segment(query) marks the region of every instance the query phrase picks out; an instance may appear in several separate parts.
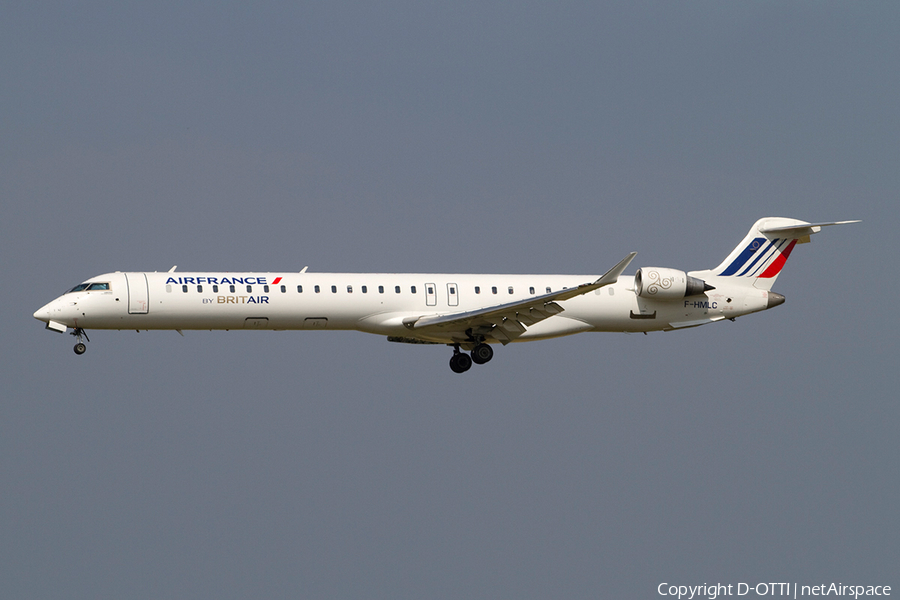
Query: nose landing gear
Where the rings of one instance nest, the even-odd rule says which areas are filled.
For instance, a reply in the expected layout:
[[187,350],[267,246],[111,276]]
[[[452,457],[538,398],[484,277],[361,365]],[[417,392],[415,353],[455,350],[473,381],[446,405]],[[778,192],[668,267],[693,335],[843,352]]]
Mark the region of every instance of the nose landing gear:
[[77,342],[74,347],[74,351],[77,355],[81,355],[85,353],[86,349],[86,345],[84,344],[83,339],[89,342],[89,338],[83,328],[75,328],[71,335],[76,336]]

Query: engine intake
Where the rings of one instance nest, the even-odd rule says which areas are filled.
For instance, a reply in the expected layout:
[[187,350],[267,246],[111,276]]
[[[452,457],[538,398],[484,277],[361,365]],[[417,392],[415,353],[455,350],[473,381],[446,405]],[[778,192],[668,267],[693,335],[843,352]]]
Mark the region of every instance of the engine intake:
[[636,294],[642,298],[667,299],[679,299],[704,293],[715,288],[699,278],[688,276],[684,271],[668,268],[647,267],[638,269],[634,278],[634,286]]

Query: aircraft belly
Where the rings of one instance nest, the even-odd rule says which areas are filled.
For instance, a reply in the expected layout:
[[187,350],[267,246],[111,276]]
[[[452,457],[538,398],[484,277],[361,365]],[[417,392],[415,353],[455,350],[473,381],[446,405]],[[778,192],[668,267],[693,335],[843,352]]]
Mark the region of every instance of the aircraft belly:
[[565,336],[587,331],[594,329],[592,324],[582,321],[564,316],[558,315],[533,324],[525,332],[512,341],[531,341]]
[[410,332],[403,324],[403,319],[409,317],[409,312],[387,312],[368,315],[357,320],[353,325],[353,329],[363,332],[381,335],[409,336]]
[[699,295],[677,300],[655,300],[642,298],[630,293],[605,298],[602,304],[596,305],[591,309],[572,310],[565,313],[576,316],[593,325],[593,331],[602,332],[644,332],[668,330],[686,326],[687,322],[693,326],[724,319],[726,297],[714,294]]
[[[565,316],[574,317],[590,325],[590,330],[600,332],[641,332],[659,329],[659,313],[665,306],[659,306],[659,302],[650,301],[639,298],[630,290],[621,285],[615,286],[615,293],[611,295],[610,290],[600,290],[594,295],[587,295],[582,299],[572,299],[571,306],[566,308]],[[575,300],[581,300],[576,305]]]

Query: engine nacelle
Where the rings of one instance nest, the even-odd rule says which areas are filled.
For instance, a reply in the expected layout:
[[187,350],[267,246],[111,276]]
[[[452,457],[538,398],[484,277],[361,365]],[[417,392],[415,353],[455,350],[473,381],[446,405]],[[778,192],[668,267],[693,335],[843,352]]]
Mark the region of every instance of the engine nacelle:
[[638,269],[634,278],[634,288],[637,295],[643,298],[649,298],[666,300],[683,298],[704,293],[715,288],[709,285],[702,280],[688,275],[684,271],[668,268],[646,267]]

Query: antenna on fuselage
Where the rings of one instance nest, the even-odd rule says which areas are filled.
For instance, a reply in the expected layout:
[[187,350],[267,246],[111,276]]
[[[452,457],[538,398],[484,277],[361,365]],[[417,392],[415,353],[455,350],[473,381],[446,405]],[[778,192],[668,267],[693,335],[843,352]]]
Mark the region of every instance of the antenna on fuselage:
[[298,273],[305,273],[307,271],[308,267],[309,266],[304,266],[304,268]]
[[167,272],[171,273],[176,271],[177,265],[173,265],[173,267]]

